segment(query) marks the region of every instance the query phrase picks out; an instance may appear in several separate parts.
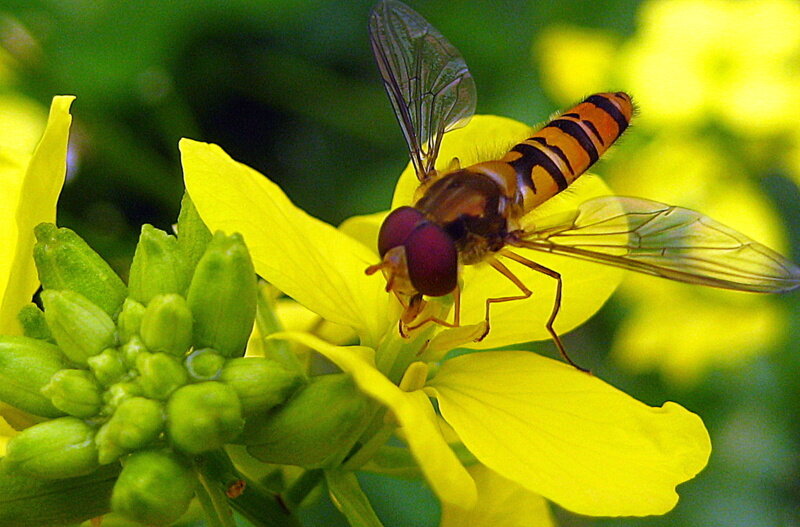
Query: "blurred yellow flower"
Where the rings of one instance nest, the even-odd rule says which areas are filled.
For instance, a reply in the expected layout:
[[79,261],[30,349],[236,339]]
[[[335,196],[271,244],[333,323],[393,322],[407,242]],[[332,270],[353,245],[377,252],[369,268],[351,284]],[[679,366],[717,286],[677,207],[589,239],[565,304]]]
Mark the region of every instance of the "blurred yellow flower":
[[[735,365],[752,356],[779,343],[779,337],[788,327],[789,319],[785,308],[766,296],[702,288],[635,275],[625,280],[621,289],[622,298],[629,302],[630,312],[619,328],[614,345],[615,356],[632,369],[643,371],[658,367],[673,381],[687,383],[695,381],[709,368],[725,364]],[[663,133],[631,156],[615,159],[607,169],[618,194],[643,196],[667,203],[676,203],[701,211],[776,250],[785,248],[780,220],[757,186],[744,176],[745,171],[732,160],[726,160],[720,147],[705,138]]]
[[800,80],[795,73],[800,54],[800,4],[790,0],[662,0],[643,4],[640,14],[640,27],[635,37],[624,46],[619,61],[624,86],[635,94],[642,109],[642,122],[673,125],[700,124],[710,119],[717,119],[736,133],[746,136],[770,135],[794,127],[794,120],[787,109],[800,93]]
[[534,43],[534,56],[540,57],[541,73],[549,93],[555,101],[566,106],[584,98],[589,94],[610,91],[608,80],[615,62],[619,42],[609,33],[600,30],[584,29],[566,26],[550,26],[545,29]]
[[[339,346],[300,331],[282,335],[313,349],[351,375],[361,390],[387,410],[356,453],[344,468],[357,470],[393,431],[402,438],[430,486],[443,503],[445,526],[466,518],[488,523],[512,498],[524,505],[506,513],[505,524],[549,525],[551,518],[539,495],[577,513],[593,515],[661,515],[677,503],[676,485],[690,479],[705,466],[710,450],[709,438],[700,418],[673,402],[650,408],[596,378],[563,363],[524,351],[487,351],[441,360],[453,346],[481,349],[547,338],[544,323],[552,306],[553,284],[547,278],[520,271],[521,279],[536,292],[533,298],[492,312],[492,330],[483,342],[475,343],[460,329],[441,330],[430,324],[407,340],[397,335],[398,305],[380,277],[366,275],[363,270],[379,260],[374,244],[382,214],[356,218],[338,230],[298,210],[276,185],[255,171],[234,161],[217,146],[183,139],[181,149],[186,187],[202,218],[211,229],[243,233],[259,275],[324,319],[352,328],[358,336],[359,346]],[[621,274],[618,270],[552,255],[535,256],[537,260],[563,273],[565,291],[557,329],[563,332],[582,323],[598,309],[616,287]],[[465,165],[497,156],[531,132],[528,126],[498,117],[476,116],[469,126],[446,135],[439,158],[444,165],[456,156]],[[464,270],[463,322],[482,321],[484,299],[513,291],[513,284],[486,266],[476,265]],[[571,193],[565,193],[535,213],[552,214],[574,207],[589,196],[609,193],[598,178],[584,176]],[[409,167],[398,181],[393,205],[408,203],[417,181]],[[460,459],[448,444],[449,434],[441,427],[442,418],[479,463]]]
[[[632,93],[639,109],[632,132],[621,141],[622,156],[612,151],[602,166],[616,194],[639,196],[698,210],[777,250],[785,249],[780,218],[752,179],[782,166],[781,156],[792,166],[786,140],[793,135],[800,141],[792,106],[800,96],[800,77],[796,73],[800,58],[800,3],[788,0],[652,0],[641,4],[636,34],[621,44],[595,30],[572,28],[551,30],[534,47],[541,65],[543,85],[557,101],[585,88],[577,64],[602,64],[603,68],[590,68],[593,90],[623,89]],[[659,368],[672,379],[689,383],[714,365],[734,364],[778,344],[789,322],[785,308],[769,297],[705,289],[633,275],[622,286],[622,298],[629,303],[630,315],[623,323],[614,342],[615,356],[636,370]],[[573,69],[552,64],[566,58],[574,65]],[[796,155],[795,174],[800,174],[800,154]],[[712,125],[726,132],[709,133]],[[731,320],[747,320],[732,325]],[[598,57],[580,57],[597,53]]]
[[697,126],[715,119],[742,136],[764,136],[788,131],[796,127],[793,112],[787,111],[800,94],[800,78],[796,73],[800,58],[800,3],[790,0],[652,0],[641,5],[637,32],[631,39],[619,45],[611,38],[597,31],[575,28],[558,28],[547,31],[535,47],[541,64],[544,85],[555,100],[576,99],[577,94],[623,87],[633,93],[641,111],[640,124],[658,126]]

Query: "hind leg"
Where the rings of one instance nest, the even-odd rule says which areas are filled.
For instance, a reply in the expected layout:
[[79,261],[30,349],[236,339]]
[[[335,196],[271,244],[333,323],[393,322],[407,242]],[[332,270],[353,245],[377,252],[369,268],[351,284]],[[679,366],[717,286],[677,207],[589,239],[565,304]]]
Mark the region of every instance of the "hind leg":
[[[553,308],[545,326],[564,360],[574,367],[585,372],[589,371],[577,364],[570,358],[559,336],[553,326],[561,307],[562,289],[562,277],[558,272],[519,255],[506,249],[502,249],[497,254],[517,262],[535,271],[550,277],[557,281]],[[491,304],[529,298],[532,292],[510,269],[496,259],[489,260],[490,265],[517,286],[522,291],[520,295],[493,298],[486,299],[485,317],[488,331],[480,338],[484,338],[489,331],[489,312]]]

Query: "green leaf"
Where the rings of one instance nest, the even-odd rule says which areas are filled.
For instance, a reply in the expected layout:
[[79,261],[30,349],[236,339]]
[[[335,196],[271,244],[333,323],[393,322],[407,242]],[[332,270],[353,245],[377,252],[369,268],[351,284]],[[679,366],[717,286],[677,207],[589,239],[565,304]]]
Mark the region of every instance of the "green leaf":
[[382,524],[375,513],[367,497],[363,492],[354,473],[337,470],[325,471],[325,476],[332,502],[345,516],[352,527],[382,527]]

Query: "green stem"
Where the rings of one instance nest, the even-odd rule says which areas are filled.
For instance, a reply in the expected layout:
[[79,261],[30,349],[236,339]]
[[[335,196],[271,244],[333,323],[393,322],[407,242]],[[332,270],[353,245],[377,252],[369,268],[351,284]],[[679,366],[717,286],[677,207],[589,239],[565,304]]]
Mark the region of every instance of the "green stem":
[[[257,527],[300,527],[300,523],[279,495],[258,482],[248,478],[237,469],[226,451],[222,450],[218,450],[207,453],[195,461],[196,467],[202,474],[206,481],[215,484],[215,488],[219,490],[218,494],[223,500],[227,500],[226,506],[231,507]],[[229,497],[224,493],[232,484],[244,481],[243,492],[235,497]],[[213,494],[208,496],[209,501]]]
[[196,492],[199,501],[205,512],[208,527],[236,527],[233,516],[227,502],[227,498],[221,488],[213,481],[209,479],[200,466],[196,471],[200,484]]
[[231,500],[231,506],[256,527],[302,527],[297,517],[293,515],[291,508],[276,494],[270,492],[254,481],[243,476],[246,484],[244,492],[236,498]]
[[274,308],[274,304],[269,296],[269,292],[265,290],[269,285],[262,284],[257,297],[257,310],[256,323],[261,336],[266,356],[277,361],[291,372],[298,373],[305,376],[305,372],[301,363],[297,357],[292,351],[286,341],[267,339],[266,337],[274,333],[284,331],[282,325],[275,315]]
[[[342,464],[342,470],[348,470],[352,471],[356,470],[368,462],[393,434],[395,427],[390,425],[384,425],[381,429],[376,432],[359,450],[346,461]],[[383,414],[379,413],[379,417],[383,418]]]
[[292,510],[299,506],[309,493],[316,488],[323,479],[324,473],[321,469],[305,471],[283,494],[284,502],[287,507]]

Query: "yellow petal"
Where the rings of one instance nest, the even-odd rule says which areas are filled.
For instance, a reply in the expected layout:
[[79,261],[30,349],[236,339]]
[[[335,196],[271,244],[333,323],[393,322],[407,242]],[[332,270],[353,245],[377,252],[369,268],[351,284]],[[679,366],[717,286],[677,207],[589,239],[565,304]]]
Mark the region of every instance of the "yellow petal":
[[3,457],[5,455],[6,447],[7,443],[12,437],[18,433],[14,428],[10,426],[2,416],[0,416],[0,457]]
[[675,403],[667,402],[661,407],[649,407],[598,379],[563,363],[526,352],[477,352],[448,360],[430,384],[438,399],[442,415],[453,427],[465,445],[483,464],[507,478],[569,510],[582,514],[607,516],[663,514],[673,508],[679,498],[674,487],[696,475],[706,465],[710,450],[709,436],[700,418]]
[[39,283],[32,255],[32,251],[35,240],[32,229],[41,222],[55,222],[57,201],[65,179],[69,129],[71,122],[69,108],[75,97],[69,96],[61,96],[53,98],[47,125],[39,143],[30,158],[7,150],[0,150],[0,237],[0,320],[0,334],[17,334],[21,332],[17,316],[18,311],[29,302]]
[[378,260],[374,252],[333,227],[307,214],[293,205],[280,188],[258,172],[231,159],[219,146],[183,139],[180,144],[186,187],[201,216],[212,231],[238,232],[243,235],[253,258],[257,273],[284,292],[327,320],[356,328],[365,343],[374,343],[387,325],[385,296],[381,275],[366,276],[364,270]]
[[702,290],[690,285],[638,277],[625,284],[628,298],[637,299],[617,331],[612,350],[613,357],[631,370],[639,373],[657,369],[675,384],[690,385],[699,381],[709,369],[724,367],[736,367],[778,345],[788,326],[789,320],[785,307],[768,296],[720,290]]
[[385,211],[377,213],[366,215],[353,216],[345,220],[339,227],[341,231],[363,244],[367,247],[372,249],[377,253],[377,245],[379,229],[388,212]]
[[442,516],[440,527],[554,527],[555,525],[547,502],[540,496],[503,477],[482,465],[474,465],[467,469],[477,485],[478,493],[478,504],[471,510],[465,510],[446,504],[442,504]]
[[352,376],[362,392],[384,405],[393,413],[402,427],[402,431],[410,449],[432,489],[442,501],[466,509],[472,508],[476,499],[476,490],[472,480],[444,439],[436,423],[436,416],[429,400],[423,391],[403,392],[375,368],[373,349],[361,346],[342,347],[332,345],[305,333],[285,333],[274,335],[275,338],[285,338],[305,345],[316,350]]
[[7,92],[0,94],[0,106],[3,110],[0,114],[0,144],[4,149],[8,148],[30,153],[41,137],[47,121],[47,110],[37,102],[17,93]]

